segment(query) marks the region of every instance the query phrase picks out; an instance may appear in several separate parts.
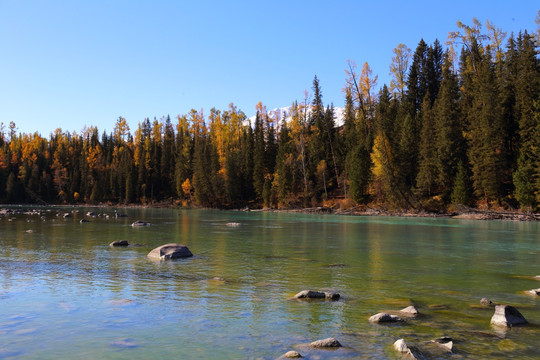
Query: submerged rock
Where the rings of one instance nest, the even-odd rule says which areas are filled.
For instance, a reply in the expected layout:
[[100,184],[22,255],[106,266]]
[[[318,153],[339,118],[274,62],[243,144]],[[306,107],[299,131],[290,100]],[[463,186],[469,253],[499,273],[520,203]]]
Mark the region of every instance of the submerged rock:
[[518,325],[523,325],[528,323],[521,313],[514,307],[509,305],[495,305],[495,312],[491,319],[491,324],[497,326],[510,327]]
[[339,341],[334,338],[330,337],[332,338],[328,338],[320,340],[315,341],[309,344],[311,346],[309,347],[320,348],[335,348],[342,347],[342,346]]
[[110,243],[109,246],[114,247],[124,247],[129,246],[129,244],[127,240],[117,240]]
[[382,312],[372,316],[369,318],[369,322],[374,323],[390,323],[401,322],[403,321],[401,317],[384,312]]
[[288,352],[281,356],[279,359],[297,358],[302,358],[303,356],[299,353],[296,351],[288,351]]
[[527,290],[526,293],[532,295],[536,296],[540,296],[540,288],[535,289]]
[[81,219],[80,221],[81,225],[83,223],[89,223],[89,221],[85,219]]
[[480,304],[484,306],[494,306],[493,302],[490,300],[486,298],[482,298],[480,301]]
[[189,249],[185,245],[173,243],[169,243],[171,244],[166,244],[158,247],[154,249],[147,255],[149,258],[163,260],[167,260],[171,259],[180,258],[192,257],[193,255]]
[[[430,351],[427,351],[435,355],[442,355],[445,353],[452,353],[453,345],[453,339],[449,337],[445,336],[429,341],[427,345],[428,345],[428,350],[430,350],[429,348],[429,344],[432,344],[436,346],[435,348]],[[443,354],[439,354],[437,353],[442,353]]]
[[123,348],[133,348],[138,347],[138,345],[129,339],[122,339],[120,340],[114,341],[110,343],[111,346]]
[[140,227],[149,226],[152,224],[150,223],[142,221],[138,220],[132,223],[132,227]]
[[415,355],[413,354],[411,350],[403,339],[398,339],[393,345],[394,349],[403,357],[407,359],[416,359]]
[[340,294],[339,293],[327,292],[322,292],[310,290],[303,290],[295,295],[293,298],[296,299],[321,299],[334,300],[339,300],[340,296]]

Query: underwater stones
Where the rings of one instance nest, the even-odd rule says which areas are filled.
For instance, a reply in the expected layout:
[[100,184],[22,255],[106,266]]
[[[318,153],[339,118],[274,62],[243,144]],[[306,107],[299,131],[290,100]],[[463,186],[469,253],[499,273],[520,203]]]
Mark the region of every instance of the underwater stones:
[[110,243],[109,246],[114,247],[125,247],[129,246],[129,244],[127,240],[117,240]]
[[482,298],[480,301],[480,304],[484,306],[494,306],[493,302],[490,300],[486,298]]
[[322,299],[331,300],[335,301],[340,299],[340,294],[338,293],[328,292],[324,292],[309,290],[303,290],[295,295],[293,298],[296,299]]
[[165,260],[180,258],[192,257],[193,255],[189,249],[185,245],[173,243],[169,243],[171,244],[166,244],[158,247],[152,250],[147,256],[152,259]]
[[401,317],[384,312],[382,312],[372,316],[369,318],[369,322],[377,324],[382,323],[392,323],[401,322],[403,321]]
[[514,307],[509,305],[495,305],[495,312],[491,319],[491,324],[496,326],[509,327],[519,325],[523,325],[528,323],[521,313]]
[[336,339],[331,337],[324,339],[315,341],[309,344],[310,347],[317,348],[335,348],[342,347],[341,343]]
[[146,222],[138,220],[132,223],[132,227],[142,227],[149,226],[152,224],[147,222]]
[[136,343],[129,339],[119,339],[121,340],[112,341],[110,344],[110,346],[122,348],[135,348],[139,346]]

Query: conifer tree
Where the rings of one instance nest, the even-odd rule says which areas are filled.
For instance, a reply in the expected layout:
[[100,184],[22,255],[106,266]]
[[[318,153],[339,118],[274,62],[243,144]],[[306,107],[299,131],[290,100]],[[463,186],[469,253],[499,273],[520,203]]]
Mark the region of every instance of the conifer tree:
[[265,182],[265,145],[264,132],[263,121],[262,117],[265,116],[258,111],[257,112],[255,121],[254,136],[253,163],[253,183],[255,191],[259,200],[262,200],[263,191],[263,187]]
[[503,150],[504,144],[502,129],[502,119],[498,97],[499,93],[494,70],[489,53],[484,52],[482,60],[476,64],[477,69],[473,78],[474,92],[470,111],[469,136],[469,158],[472,168],[473,185],[475,194],[485,200],[486,205],[490,206],[491,202],[495,201],[499,202],[502,196],[502,178],[504,154]]
[[[437,154],[437,141],[433,140],[436,139],[436,127],[434,113],[430,107],[429,94],[424,100],[422,114],[422,127],[420,136],[419,157],[419,161],[418,172],[416,178],[416,185],[418,193],[423,196],[433,196],[437,191]],[[410,136],[405,136],[402,141],[412,140]],[[402,145],[406,148],[411,145],[407,142]],[[401,153],[406,157],[409,155],[405,152]]]
[[453,186],[451,197],[451,203],[455,205],[461,205],[470,206],[472,203],[472,185],[470,181],[470,177],[469,172],[464,162],[460,161],[458,164],[456,177]]
[[435,179],[437,186],[445,199],[448,200],[448,196],[452,190],[453,183],[456,176],[459,162],[464,160],[465,154],[465,146],[462,131],[463,127],[460,119],[459,96],[458,80],[456,74],[452,71],[450,58],[448,53],[446,53],[444,62],[441,85],[438,96],[434,104],[435,130],[434,135],[435,141],[426,139],[423,136],[423,141],[432,141],[435,146],[435,156],[436,164]]
[[289,192],[292,190],[294,166],[293,155],[294,148],[285,116],[283,116],[278,137],[278,148],[276,160],[276,166],[273,184],[273,191],[276,195],[278,206],[283,206],[287,207],[289,205],[286,200],[289,195]]
[[519,122],[519,134],[520,140],[517,167],[513,177],[516,197],[523,209],[534,210],[539,203],[538,197],[540,193],[539,180],[540,158],[539,154],[540,142],[539,124],[540,120],[540,64],[535,47],[534,39],[526,33],[519,35],[518,39],[517,72],[518,76],[515,83],[516,95],[516,111]]

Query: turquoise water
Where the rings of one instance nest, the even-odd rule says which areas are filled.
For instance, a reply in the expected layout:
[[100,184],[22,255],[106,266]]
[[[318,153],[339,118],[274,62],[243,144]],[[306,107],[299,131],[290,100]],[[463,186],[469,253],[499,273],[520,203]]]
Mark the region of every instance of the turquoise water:
[[[429,358],[476,359],[539,359],[540,299],[522,294],[524,290],[540,287],[540,281],[530,278],[540,274],[540,227],[538,223],[416,218],[324,216],[300,214],[160,209],[117,209],[130,216],[126,218],[86,217],[87,210],[114,215],[113,209],[77,208],[70,219],[55,215],[75,209],[39,208],[40,214],[19,214],[0,217],[0,359],[142,359],[171,357],[186,359],[274,359],[290,350],[297,350],[309,359],[397,359],[391,344],[400,337],[421,348],[426,341],[445,335],[454,338],[454,355],[425,355]],[[494,310],[477,306],[482,297],[517,307],[531,324],[506,331],[492,328],[489,323]],[[367,319],[378,311],[400,309],[411,304],[418,306],[419,318],[390,326],[370,324]],[[150,261],[145,255],[154,247],[171,242],[186,244],[194,254],[192,258],[166,262]],[[294,294],[305,289],[338,291],[343,298],[338,302],[289,300]],[[328,337],[336,337],[345,347],[334,351],[309,349],[303,344]],[[114,240],[127,240],[134,246],[113,249],[107,245]],[[135,219],[150,222],[150,227],[135,228],[130,225]],[[238,227],[226,226],[230,222],[240,223]],[[91,221],[81,224],[82,217]]]

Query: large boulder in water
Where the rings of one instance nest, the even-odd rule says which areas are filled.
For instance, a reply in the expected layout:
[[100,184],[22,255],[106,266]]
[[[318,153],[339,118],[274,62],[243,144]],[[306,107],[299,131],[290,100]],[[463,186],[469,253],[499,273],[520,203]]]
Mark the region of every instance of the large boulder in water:
[[310,347],[317,348],[337,348],[342,346],[340,342],[337,339],[333,338],[325,338],[327,339],[318,340],[313,342],[309,344]]
[[173,243],[169,243],[171,244],[166,244],[158,247],[154,249],[147,255],[149,258],[163,260],[173,259],[180,258],[192,257],[193,255],[189,249],[185,245]]
[[378,324],[381,323],[389,323],[402,322],[403,320],[401,317],[384,312],[373,315],[369,318],[369,322]]
[[491,319],[491,324],[497,326],[510,327],[518,325],[523,325],[528,323],[521,313],[514,307],[509,305],[495,305],[495,312]]
[[310,290],[303,290],[295,295],[293,298],[296,299],[321,299],[334,300],[339,300],[340,296],[340,294],[331,292],[322,292]]

